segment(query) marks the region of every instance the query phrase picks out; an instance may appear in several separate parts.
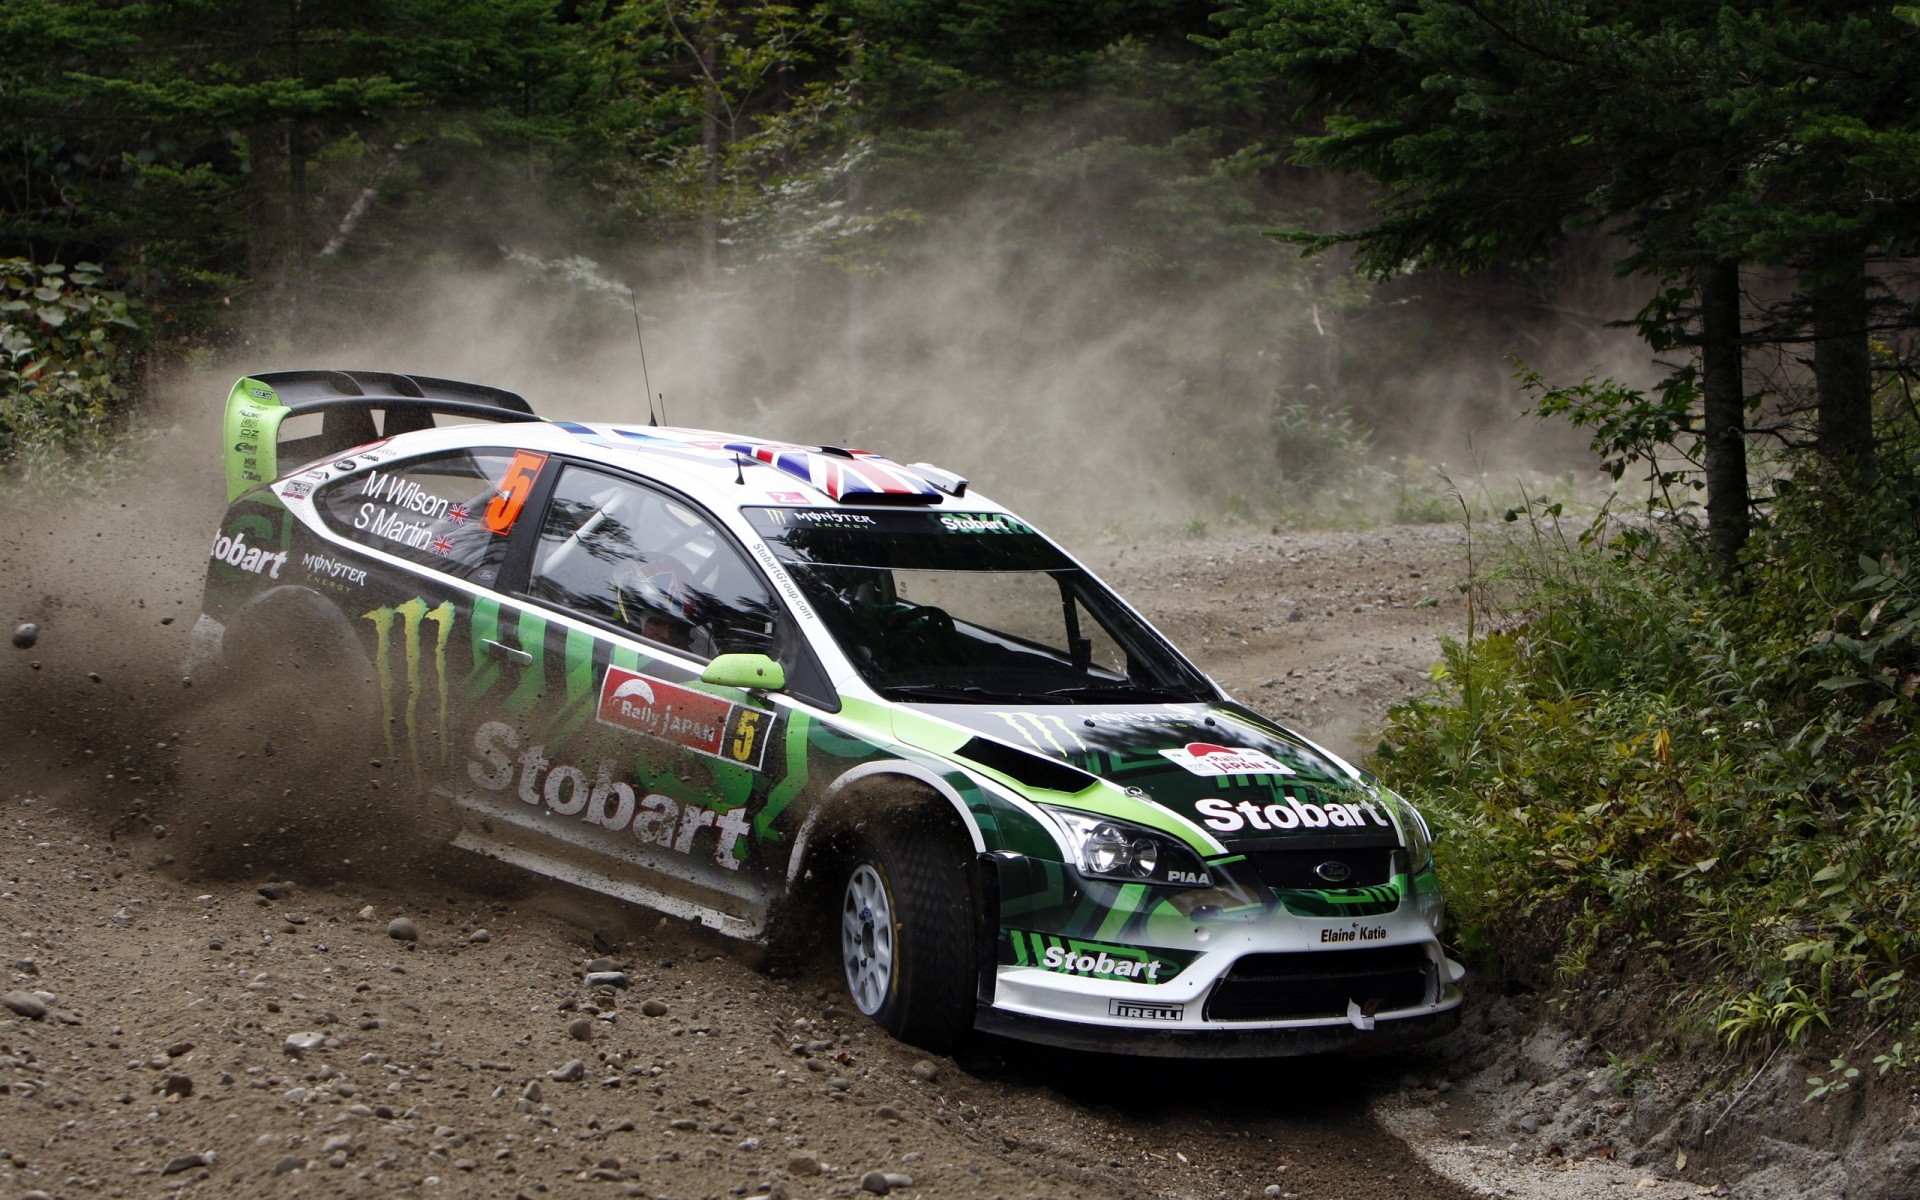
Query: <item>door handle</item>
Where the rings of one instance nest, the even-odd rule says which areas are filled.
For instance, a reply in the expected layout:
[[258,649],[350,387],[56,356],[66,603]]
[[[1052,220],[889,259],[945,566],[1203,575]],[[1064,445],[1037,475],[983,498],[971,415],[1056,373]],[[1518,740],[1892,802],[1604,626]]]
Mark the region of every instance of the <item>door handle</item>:
[[525,651],[491,639],[482,639],[482,643],[488,653],[512,663],[523,666],[531,665],[534,656]]

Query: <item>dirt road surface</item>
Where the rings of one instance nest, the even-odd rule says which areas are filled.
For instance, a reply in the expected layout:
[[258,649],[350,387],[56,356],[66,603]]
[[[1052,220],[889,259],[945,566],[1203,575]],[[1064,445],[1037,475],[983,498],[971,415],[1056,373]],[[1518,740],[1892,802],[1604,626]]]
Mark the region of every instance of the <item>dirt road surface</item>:
[[[634,909],[539,881],[467,877],[455,852],[418,855],[386,833],[381,812],[353,814],[360,850],[238,880],[189,872],[192,815],[217,810],[222,799],[181,766],[200,700],[179,676],[218,500],[187,472],[161,472],[99,502],[56,504],[0,532],[0,611],[39,626],[39,640],[0,662],[0,1196],[773,1196],[1314,1198],[1457,1200],[1473,1193],[1436,1176],[1367,1114],[1374,1098],[1409,1086],[1404,1062],[1357,1060],[1193,1065],[1048,1052],[988,1039],[954,1061],[892,1042],[844,1004],[827,947],[787,978],[756,971],[741,948]],[[1349,753],[1390,701],[1422,686],[1440,635],[1461,625],[1459,531],[1428,527],[1339,534],[1110,537],[1074,547],[1237,696]],[[618,969],[628,986],[587,986],[587,973]],[[301,801],[328,804],[323,778]]]

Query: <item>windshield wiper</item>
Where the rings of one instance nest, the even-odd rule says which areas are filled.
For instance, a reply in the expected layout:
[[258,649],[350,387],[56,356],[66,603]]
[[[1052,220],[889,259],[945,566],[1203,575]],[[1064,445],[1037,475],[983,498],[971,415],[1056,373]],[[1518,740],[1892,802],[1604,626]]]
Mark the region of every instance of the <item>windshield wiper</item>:
[[1089,685],[1080,685],[1048,690],[1045,696],[1067,699],[1189,701],[1197,698],[1168,689],[1129,682],[1115,682]]
[[877,690],[890,698],[969,703],[989,702],[1068,703],[1078,700],[1115,701],[1192,701],[1195,697],[1164,689],[1123,682],[1119,683],[1073,686],[1042,691],[1018,691],[998,690],[972,685],[925,683],[909,683],[881,686]]
[[1016,701],[1033,699],[1029,694],[997,691],[972,685],[953,685],[929,683],[909,683],[882,686],[877,690],[891,698],[935,700],[952,700],[962,702],[1001,701]]

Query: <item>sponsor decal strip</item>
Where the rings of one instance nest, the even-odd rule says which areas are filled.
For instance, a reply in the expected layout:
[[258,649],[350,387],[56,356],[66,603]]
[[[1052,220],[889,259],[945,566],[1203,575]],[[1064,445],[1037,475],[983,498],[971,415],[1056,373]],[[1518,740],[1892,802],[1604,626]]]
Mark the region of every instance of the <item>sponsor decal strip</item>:
[[216,537],[211,548],[210,557],[214,560],[256,575],[265,572],[270,579],[278,580],[280,571],[288,557],[288,551],[273,552],[248,544],[246,530],[237,528],[232,535],[223,534]]
[[591,780],[582,768],[548,759],[545,744],[535,744],[520,752],[518,736],[510,724],[490,720],[476,729],[467,774],[475,784],[490,791],[510,793],[529,806],[542,807],[557,816],[574,817],[612,833],[627,831],[637,842],[691,857],[702,831],[712,831],[712,862],[726,871],[739,871],[745,851],[741,839],[751,831],[744,805],[720,811],[692,801],[682,801],[658,792],[645,792],[621,776],[617,760],[605,757],[598,765]]
[[1291,768],[1259,750],[1224,746],[1200,742],[1189,742],[1183,748],[1159,750],[1160,754],[1194,774],[1206,777],[1220,777],[1236,775],[1291,775],[1295,773]]
[[600,689],[598,719],[603,724],[665,741],[723,761],[759,769],[765,753],[764,726],[771,721],[768,713],[631,670],[609,666]]
[[803,594],[780,565],[772,550],[756,538],[749,545],[750,550],[791,607],[799,616],[810,620],[814,618],[813,610]]
[[1022,930],[1006,930],[1014,965],[1034,967],[1054,972],[1089,978],[1155,984],[1168,982],[1184,968],[1191,957],[1178,958],[1136,947],[1058,937]]
[[947,532],[997,534],[1008,533],[1031,534],[1035,532],[1032,527],[1017,519],[1004,514],[953,514],[940,516],[939,523]]
[[1327,801],[1323,803],[1304,802],[1294,795],[1284,795],[1281,802],[1261,805],[1249,800],[1234,802],[1216,798],[1197,799],[1194,806],[1208,828],[1225,834],[1247,829],[1258,831],[1281,831],[1305,828],[1358,828],[1371,827],[1392,828],[1391,823],[1369,798],[1353,802]]
[[1125,1019],[1171,1022],[1184,1021],[1185,1005],[1153,1005],[1115,1000],[1109,1004],[1109,1015]]
[[335,581],[343,580],[356,586],[365,586],[367,571],[323,553],[303,553],[301,559],[303,568],[311,575]]
[[877,524],[872,516],[859,513],[820,509],[799,509],[795,510],[775,510],[773,516],[776,523],[784,526],[788,518],[803,525],[814,526],[873,526]]

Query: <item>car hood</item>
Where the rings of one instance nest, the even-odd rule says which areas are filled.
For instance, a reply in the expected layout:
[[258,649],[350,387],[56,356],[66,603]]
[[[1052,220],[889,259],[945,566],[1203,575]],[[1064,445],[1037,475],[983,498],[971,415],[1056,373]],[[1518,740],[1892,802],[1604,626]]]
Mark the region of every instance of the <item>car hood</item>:
[[1232,850],[1253,850],[1312,838],[1315,844],[1381,844],[1399,841],[1390,803],[1343,762],[1290,731],[1229,702],[1102,707],[1076,706],[995,707],[953,704],[914,704],[918,711],[1030,754],[1065,763],[1123,788],[1139,789],[1145,797],[1209,830]]

